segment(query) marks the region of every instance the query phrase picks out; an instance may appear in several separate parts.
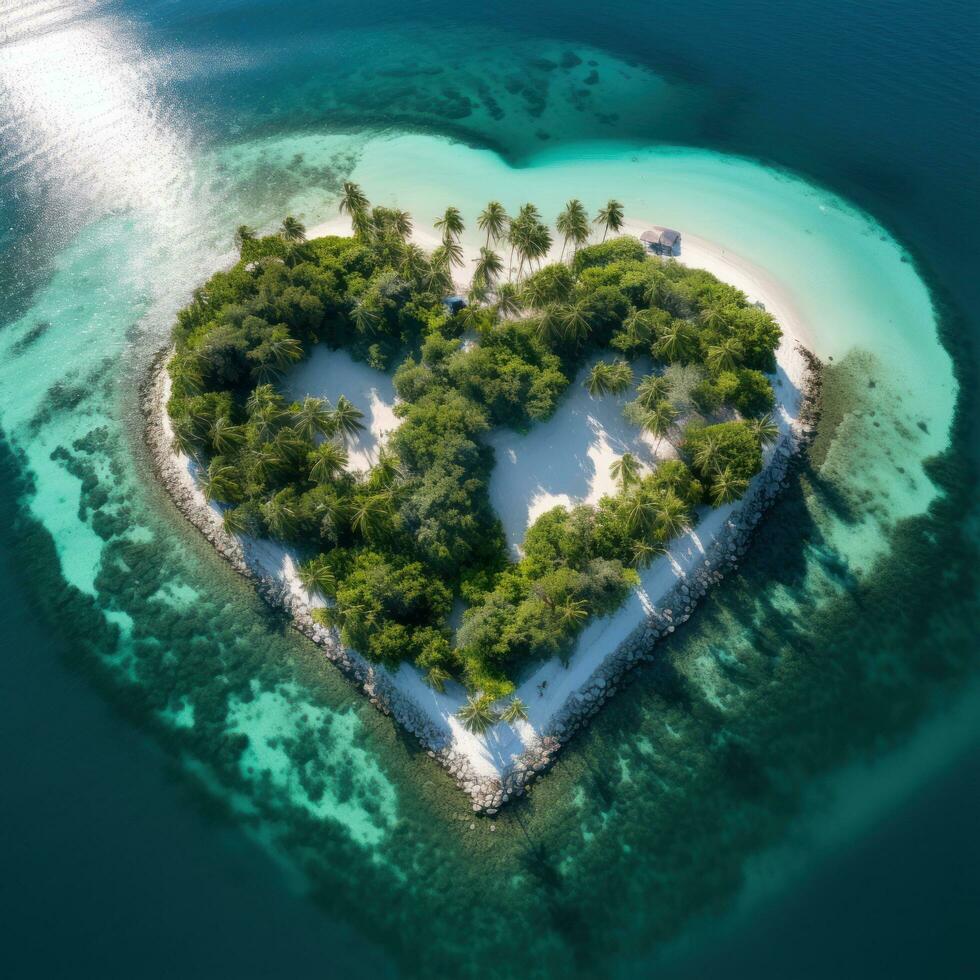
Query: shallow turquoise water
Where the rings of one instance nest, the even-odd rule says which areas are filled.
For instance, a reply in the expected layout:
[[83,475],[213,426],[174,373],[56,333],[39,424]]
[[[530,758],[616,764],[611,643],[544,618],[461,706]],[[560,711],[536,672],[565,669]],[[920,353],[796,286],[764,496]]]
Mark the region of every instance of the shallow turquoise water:
[[[41,615],[101,693],[152,734],[187,780],[287,871],[283,887],[308,896],[393,958],[405,973],[599,974],[616,954],[645,952],[737,896],[748,857],[784,841],[812,780],[895,741],[948,700],[975,665],[969,641],[976,614],[973,546],[959,526],[971,487],[963,432],[964,348],[953,359],[938,339],[965,328],[948,306],[937,312],[919,267],[873,218],[812,182],[713,150],[652,147],[652,141],[694,140],[713,102],[704,88],[575,44],[579,64],[561,66],[568,43],[493,33],[475,46],[470,26],[448,33],[461,63],[445,92],[445,50],[428,29],[333,27],[302,37],[303,6],[275,37],[248,35],[249,23],[172,22],[159,6],[116,4],[44,34],[28,21],[0,51],[0,76],[15,125],[3,135],[7,263],[0,344],[0,421],[15,470],[24,523],[13,546]],[[289,209],[312,223],[332,215],[338,182],[351,174],[377,199],[396,197],[422,223],[453,202],[469,216],[491,195],[513,204],[531,198],[549,213],[573,193],[592,205],[614,192],[634,212],[726,244],[774,273],[812,325],[817,352],[832,358],[825,419],[810,468],[801,472],[743,568],[577,742],[527,801],[490,825],[471,821],[466,803],[441,772],[258,602],[179,520],[155,487],[140,445],[136,382],[195,283],[227,259],[231,230],[242,221],[271,226]],[[593,66],[602,79],[591,96],[575,96]],[[392,60],[377,87],[362,67]]]

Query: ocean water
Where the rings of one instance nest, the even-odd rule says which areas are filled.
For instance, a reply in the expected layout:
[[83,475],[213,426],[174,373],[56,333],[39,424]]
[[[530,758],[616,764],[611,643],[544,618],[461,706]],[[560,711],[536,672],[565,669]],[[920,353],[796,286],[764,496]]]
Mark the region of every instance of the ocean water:
[[[60,975],[68,965],[103,975],[277,974],[300,968],[341,975],[497,976],[710,975],[724,962],[738,975],[884,976],[965,973],[980,857],[969,820],[943,820],[949,808],[975,813],[979,730],[962,704],[977,675],[976,366],[976,173],[977,20],[969,3],[909,5],[694,3],[668,8],[440,4],[320,3],[11,2],[0,13],[0,426],[4,439],[4,758],[9,762],[2,908],[19,939],[7,953],[11,975]],[[231,231],[242,221],[271,228],[289,211],[312,224],[333,216],[339,182],[350,177],[427,224],[450,202],[471,218],[488,197],[555,210],[566,197],[623,199],[629,213],[719,241],[774,273],[813,328],[815,351],[827,360],[824,415],[815,447],[740,569],[576,741],[528,798],[491,821],[476,821],[446,775],[258,600],[177,517],[154,481],[141,444],[138,381],[194,285],[230,257]],[[860,929],[843,928],[832,896],[872,882]],[[889,923],[924,922],[916,955],[874,956],[881,942],[910,945]],[[943,836],[934,863],[908,864],[909,841]],[[901,888],[930,897],[899,909],[889,902]]]

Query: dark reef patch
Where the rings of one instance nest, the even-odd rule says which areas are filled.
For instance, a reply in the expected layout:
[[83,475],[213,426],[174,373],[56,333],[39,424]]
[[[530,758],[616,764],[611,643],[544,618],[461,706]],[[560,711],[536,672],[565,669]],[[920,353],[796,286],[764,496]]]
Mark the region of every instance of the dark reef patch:
[[51,326],[50,322],[44,321],[39,321],[33,326],[20,338],[11,346],[11,351],[15,356],[19,356],[28,350],[47,333]]

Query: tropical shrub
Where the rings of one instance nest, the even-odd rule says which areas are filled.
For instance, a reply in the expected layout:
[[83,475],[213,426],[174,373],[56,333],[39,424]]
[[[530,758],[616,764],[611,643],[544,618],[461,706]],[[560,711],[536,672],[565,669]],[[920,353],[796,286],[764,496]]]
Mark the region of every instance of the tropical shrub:
[[690,467],[703,483],[710,483],[721,470],[730,469],[737,477],[748,480],[762,469],[762,456],[759,438],[749,423],[742,421],[735,421],[705,426],[693,426],[687,431],[682,449],[690,462]]
[[646,250],[642,243],[632,236],[621,236],[604,242],[579,249],[575,254],[572,265],[574,272],[580,273],[589,268],[599,267],[620,261],[643,261],[646,257]]

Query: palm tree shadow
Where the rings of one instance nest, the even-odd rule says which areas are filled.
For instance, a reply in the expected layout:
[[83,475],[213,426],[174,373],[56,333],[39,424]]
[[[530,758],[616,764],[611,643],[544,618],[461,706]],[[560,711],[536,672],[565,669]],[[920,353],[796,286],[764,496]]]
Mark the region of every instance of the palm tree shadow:
[[521,855],[521,863],[525,870],[529,873],[550,893],[558,892],[562,886],[562,878],[556,863],[547,845],[542,841],[531,843]]
[[521,866],[540,884],[542,891],[542,903],[554,931],[563,938],[564,943],[572,952],[578,973],[591,976],[597,950],[592,933],[592,924],[586,917],[578,902],[565,893],[564,879],[558,867],[557,858],[542,841],[531,845],[521,856]]
[[606,808],[610,807],[616,799],[612,780],[607,772],[602,768],[595,765],[591,758],[583,753],[585,765],[588,775],[584,781],[587,792],[595,798],[599,799]]

